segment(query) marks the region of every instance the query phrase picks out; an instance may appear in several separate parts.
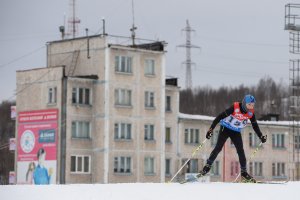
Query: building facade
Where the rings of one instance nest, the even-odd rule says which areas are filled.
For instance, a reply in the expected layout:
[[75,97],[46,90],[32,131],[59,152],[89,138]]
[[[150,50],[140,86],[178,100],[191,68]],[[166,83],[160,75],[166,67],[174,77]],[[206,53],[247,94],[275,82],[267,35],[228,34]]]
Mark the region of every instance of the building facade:
[[[33,163],[35,169],[44,165],[48,178],[48,183],[111,183],[134,182],[165,182],[171,179],[197,146],[205,139],[205,135],[213,119],[212,117],[194,116],[179,113],[179,89],[176,78],[165,79],[166,55],[163,42],[157,42],[140,45],[120,45],[110,43],[107,36],[95,36],[50,42],[47,45],[47,68],[17,71],[17,93],[16,104],[19,117],[17,121],[17,136],[18,148],[16,156],[17,183],[30,183],[28,176],[32,170],[26,167]],[[259,123],[263,133],[268,134],[268,141],[249,164],[249,170],[257,179],[286,179],[296,173],[290,158],[290,152],[293,145],[293,138],[289,136],[289,123]],[[239,166],[235,150],[228,141],[225,147],[225,157],[221,152],[214,164],[210,178],[211,181],[233,181],[239,172]],[[175,180],[182,178],[187,174],[197,173],[203,166],[215,144],[218,132],[216,127],[214,136],[185,167]],[[247,158],[259,143],[251,127],[246,127],[243,133],[244,147]],[[46,162],[42,164],[38,149],[33,146],[38,144],[49,153],[44,158]],[[40,118],[45,121],[36,121],[37,112],[41,114],[46,113],[53,113],[52,119],[48,115]],[[28,141],[32,141],[32,149],[25,148]],[[55,160],[50,167],[46,165],[50,159]],[[28,132],[30,127],[35,129]],[[51,153],[56,155],[51,157]],[[21,118],[25,116],[30,118]],[[21,121],[26,119],[30,121]]]

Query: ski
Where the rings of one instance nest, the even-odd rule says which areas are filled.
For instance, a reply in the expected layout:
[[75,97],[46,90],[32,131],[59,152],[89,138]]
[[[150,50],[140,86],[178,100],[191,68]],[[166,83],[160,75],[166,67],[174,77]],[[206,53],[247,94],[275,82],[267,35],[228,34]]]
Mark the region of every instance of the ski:
[[[284,181],[264,181],[248,182],[243,181],[237,182],[232,182],[235,183],[243,183],[250,184],[248,183],[257,184],[286,184],[290,181],[288,180]],[[194,176],[190,177],[179,182],[181,184],[196,182],[198,182],[198,179],[205,176],[206,175],[201,175],[200,173],[196,175],[196,177]]]
[[256,182],[250,181],[244,181],[232,182],[235,183],[244,183],[248,184],[246,183],[250,184],[252,183],[253,184],[285,184],[289,182],[289,180],[281,181],[267,181],[261,180],[263,181],[254,181]]
[[288,180],[286,181],[256,181],[257,184],[286,184],[290,181]]

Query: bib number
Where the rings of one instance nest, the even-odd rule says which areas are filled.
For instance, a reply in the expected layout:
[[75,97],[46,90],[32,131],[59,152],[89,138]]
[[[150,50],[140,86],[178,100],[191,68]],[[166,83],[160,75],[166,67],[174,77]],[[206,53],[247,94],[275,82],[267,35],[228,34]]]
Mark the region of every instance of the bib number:
[[238,128],[242,128],[246,126],[247,122],[247,120],[240,121],[232,116],[230,115],[227,121],[229,122],[230,126]]

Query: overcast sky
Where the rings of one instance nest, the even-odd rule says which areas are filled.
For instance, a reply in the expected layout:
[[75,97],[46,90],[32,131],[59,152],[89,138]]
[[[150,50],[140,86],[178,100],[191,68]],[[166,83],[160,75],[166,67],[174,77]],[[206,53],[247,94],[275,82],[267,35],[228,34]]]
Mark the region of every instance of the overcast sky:
[[[300,3],[285,0],[157,0],[135,0],[134,4],[135,10],[135,22],[138,29],[135,34],[140,38],[165,40],[168,44],[167,49],[166,72],[168,76],[178,77],[180,87],[185,88],[185,67],[181,64],[185,59],[185,49],[175,47],[185,43],[185,34],[180,30],[185,27],[187,18],[196,33],[192,35],[192,43],[201,47],[201,50],[192,50],[192,60],[198,65],[192,68],[192,81],[194,87],[208,85],[216,88],[222,86],[236,86],[242,84],[249,86],[257,84],[258,80],[267,75],[271,76],[275,81],[283,81],[288,83],[288,72],[290,56],[288,46],[288,32],[284,30],[284,8],[287,3]],[[14,95],[16,86],[16,70],[28,69],[46,66],[46,42],[60,39],[58,27],[64,23],[64,12],[68,18],[69,10],[69,0],[0,0],[0,101],[7,99],[15,99]],[[127,36],[131,36],[129,31],[132,21],[131,0],[77,0],[77,17],[82,21],[79,25],[79,36],[85,35],[85,28],[89,28],[91,34],[100,33],[103,16],[106,20],[106,29],[109,34]]]

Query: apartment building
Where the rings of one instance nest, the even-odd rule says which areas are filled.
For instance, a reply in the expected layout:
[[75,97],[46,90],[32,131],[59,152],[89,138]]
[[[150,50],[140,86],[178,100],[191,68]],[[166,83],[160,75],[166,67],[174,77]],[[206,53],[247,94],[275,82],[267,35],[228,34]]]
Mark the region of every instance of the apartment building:
[[[17,96],[16,100],[18,117],[17,124],[17,139],[16,164],[17,184],[92,183],[153,182],[165,182],[171,179],[197,146],[204,140],[206,132],[214,117],[196,116],[179,113],[179,89],[176,78],[165,78],[166,59],[165,42],[144,43],[139,45],[123,45],[112,43],[109,36],[96,35],[87,37],[56,41],[47,43],[47,67],[29,70],[17,71]],[[263,133],[268,134],[269,140],[251,161],[249,165],[250,172],[258,179],[285,179],[296,173],[291,154],[293,139],[289,134],[289,123],[269,123],[259,123]],[[225,149],[224,157],[221,152],[214,164],[210,177],[210,181],[232,181],[240,171],[235,151],[228,140]],[[199,153],[192,159],[175,180],[197,172],[201,169],[215,144],[218,132],[216,127],[214,137],[206,143]],[[247,127],[242,134],[247,158],[257,146],[258,141],[251,127]]]
[[[299,157],[299,153],[293,153],[293,149],[299,152],[299,146],[296,138],[290,134],[291,128],[291,122],[281,121],[259,121],[259,125],[262,133],[268,135],[268,141],[260,146],[260,140],[256,135],[250,123],[242,132],[245,153],[248,161],[248,171],[258,180],[296,180],[299,176],[299,168],[296,168],[298,162],[293,158],[295,155]],[[189,158],[191,153],[205,138],[206,132],[210,126],[214,118],[212,117],[196,115],[190,115],[179,113],[179,131],[180,142],[178,147],[182,160]],[[234,181],[240,172],[240,166],[236,150],[230,139],[228,139],[213,165],[210,174],[210,181],[223,181],[230,182]],[[192,160],[189,164],[188,168],[185,172],[190,174],[196,173],[202,168],[214,147],[217,141],[219,126],[217,126],[214,131],[213,137],[205,143],[204,147],[199,152]],[[184,172],[183,176],[187,176]],[[256,148],[258,150],[255,154]]]

